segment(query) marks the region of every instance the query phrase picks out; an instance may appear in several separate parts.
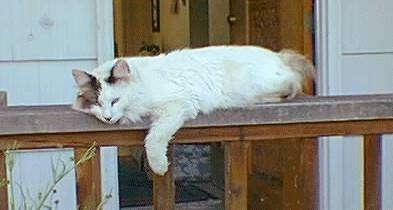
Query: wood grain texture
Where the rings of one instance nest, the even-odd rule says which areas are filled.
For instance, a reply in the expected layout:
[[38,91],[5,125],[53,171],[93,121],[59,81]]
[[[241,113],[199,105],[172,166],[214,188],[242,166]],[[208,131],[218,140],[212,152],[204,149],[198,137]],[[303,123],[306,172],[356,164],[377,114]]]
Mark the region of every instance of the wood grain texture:
[[303,0],[303,18],[304,16],[303,25],[303,49],[304,47],[303,53],[308,59],[313,60],[314,60],[314,51],[315,53],[314,46],[314,1],[316,0]]
[[284,141],[281,145],[282,145],[281,151],[284,156],[282,158],[283,163],[282,172],[282,176],[283,186],[282,190],[283,196],[282,204],[284,209],[299,210],[304,209],[302,206],[303,188],[304,178],[302,174],[301,158],[300,157],[302,152],[301,148],[302,144],[302,139],[289,139]]
[[[6,160],[4,152],[1,148],[0,151],[0,180],[5,179],[7,180],[7,176],[6,171],[7,169],[6,164]],[[7,186],[3,186],[5,187],[0,187],[0,201],[4,201],[5,202],[0,202],[0,209],[8,210],[8,206],[8,197]],[[0,91],[0,108],[2,107],[6,107],[7,105],[7,97],[6,92],[4,92]]]
[[123,5],[123,0],[115,0],[113,1],[113,5],[114,11],[113,9],[114,15],[114,28],[115,48],[115,56],[118,57],[124,57],[125,55],[125,47],[124,30],[127,28],[124,26],[124,22]]
[[365,135],[364,138],[364,198],[365,210],[378,210],[382,209],[382,190],[381,186],[382,180],[382,140],[381,135]]
[[249,44],[249,36],[248,5],[248,1],[246,0],[230,0],[230,12],[231,16],[235,17],[236,21],[232,22],[230,26],[230,44],[240,45]]
[[248,134],[243,138],[246,140],[253,140],[255,141],[269,139],[274,139],[278,140],[284,138],[297,138],[312,137],[331,136],[354,135],[370,134],[387,133],[392,133],[393,120],[370,120],[364,121],[358,120],[360,121],[332,122],[329,121],[324,123],[303,123],[295,124],[273,125],[249,126],[242,128],[244,133]]
[[[288,165],[286,175],[281,175],[276,188],[271,188],[271,195],[281,195],[277,197],[261,197],[248,189],[243,189],[247,184],[248,180],[257,180],[260,174],[254,173],[247,176],[248,156],[244,148],[250,140],[254,142],[268,140],[279,142],[294,141],[281,139],[338,135],[372,134],[393,133],[393,100],[391,95],[377,95],[373,96],[313,97],[280,103],[265,104],[252,109],[237,109],[215,112],[209,115],[202,115],[193,121],[187,122],[183,128],[176,134],[176,139],[171,143],[194,143],[227,142],[230,149],[226,155],[227,161],[227,179],[231,181],[227,185],[227,192],[241,192],[236,194],[227,195],[227,200],[237,200],[236,203],[232,201],[227,204],[245,206],[256,200],[250,201],[246,199],[248,192],[252,193],[248,199],[269,199],[273,201],[279,199],[288,200],[287,207],[297,209],[307,202],[301,195],[313,192],[315,183],[305,184],[306,179],[315,176],[315,168],[310,172],[306,165],[312,165],[311,159],[313,155],[312,148],[307,145],[294,142],[283,147],[289,150],[304,151],[310,149],[309,153],[296,152],[291,156],[287,156],[285,161]],[[99,146],[117,145],[121,146],[142,145],[146,129],[150,125],[148,121],[128,126],[106,125],[97,121],[92,117],[75,112],[64,106],[42,106],[40,107],[16,107],[0,109],[0,117],[7,119],[0,124],[0,149],[17,140],[21,148],[71,147],[86,148],[94,141]],[[92,186],[99,186],[96,177],[100,173],[98,161],[86,165],[87,169],[82,169],[78,176],[78,183],[82,184],[80,188],[81,203],[88,195],[95,196],[94,203],[101,197],[97,187],[92,190]],[[163,196],[154,196],[159,206],[171,206],[172,194],[172,181],[169,172],[167,176],[162,177],[161,184],[156,184],[156,195],[167,196],[166,201],[162,200]],[[264,182],[255,182],[255,186],[266,186]],[[368,190],[372,196],[377,196],[373,190]],[[96,179],[89,181],[85,174]],[[81,154],[83,149],[77,149],[77,154]],[[11,134],[6,128],[14,129]],[[65,127],[52,125],[57,123]],[[24,130],[15,125],[20,125]],[[303,208],[309,208],[308,204]],[[369,183],[370,189],[373,185]]]
[[209,34],[209,44],[212,45],[225,45],[230,44],[230,25],[227,20],[228,16],[230,15],[230,11],[229,6],[230,8],[229,0],[222,0],[220,1],[208,1],[209,7],[208,18],[209,24],[208,22]]
[[209,45],[209,5],[208,0],[200,0],[196,1],[189,1],[189,17],[190,43],[189,43],[191,48],[204,47]]
[[[100,154],[100,150],[98,146],[95,156],[90,160],[79,166],[76,171],[77,179],[77,193],[78,203],[81,209],[94,209],[100,204],[101,200],[101,185]],[[83,148],[75,148],[75,160],[79,160],[86,151],[86,148],[82,147]]]
[[[315,97],[299,98],[294,100],[277,103],[273,103],[261,104],[249,109],[237,109],[219,110],[207,115],[200,115],[194,120],[186,122],[183,128],[224,127],[281,124],[306,123],[314,123],[331,121],[334,122],[342,122],[354,120],[393,119],[393,94],[386,94],[383,95],[343,96]],[[108,125],[101,122],[91,116],[71,110],[70,106],[66,105],[60,106],[27,106],[11,107],[4,109],[0,109],[0,117],[5,123],[0,123],[0,135],[25,134],[37,134],[60,133],[108,131],[137,130],[145,130],[150,124],[148,120],[127,126],[113,125]]]
[[247,209],[248,205],[248,163],[250,143],[246,142],[238,142],[229,142],[225,143],[225,205],[225,209],[232,210]]
[[114,3],[115,12],[114,10],[115,30],[115,41],[117,45],[117,57],[133,56],[138,55],[140,49],[143,45],[143,43],[152,44],[153,38],[151,18],[152,17],[151,10],[151,1],[129,0],[115,0]]
[[[0,203],[0,209],[8,210],[8,199],[7,186],[3,186],[1,187],[0,188],[0,201],[3,201],[1,202]],[[0,180],[5,179],[7,180],[6,170],[6,161],[4,152],[0,151]]]
[[[176,135],[176,139],[171,143],[204,143],[215,142],[238,141],[242,138],[245,140],[254,141],[271,140],[280,141],[280,139],[325,136],[348,135],[356,135],[386,133],[393,133],[393,119],[371,120],[357,120],[338,122],[300,123],[266,125],[262,124],[258,125],[229,126],[205,128],[182,128]],[[145,130],[119,130],[116,129],[99,132],[88,132],[82,131],[79,133],[67,133],[23,135],[0,135],[0,149],[5,148],[17,140],[19,148],[45,148],[78,147],[87,147],[94,142],[99,146],[110,146],[114,145],[123,146],[127,146],[142,145],[145,134]],[[214,133],[219,130],[219,134]]]
[[270,177],[265,174],[251,173],[249,179],[249,209],[253,210],[256,209],[283,209],[283,201],[282,186],[283,184],[281,179],[276,179],[276,177]]
[[[153,176],[153,204],[154,210],[170,210],[175,209],[175,183],[173,171],[174,166],[171,164],[168,171],[164,176],[160,176],[155,174]],[[173,146],[170,146],[168,150],[168,158],[170,162],[172,162],[173,148]]]
[[252,164],[250,173],[249,184],[249,191],[250,197],[249,202],[249,209],[318,209],[318,185],[319,181],[318,176],[318,142],[313,138],[309,139],[280,139],[252,142],[251,159]]
[[0,107],[6,107],[7,105],[7,93],[3,91],[0,91]]
[[319,182],[320,178],[319,173],[319,156],[318,143],[317,139],[313,138],[305,138],[307,139],[302,139],[301,144],[302,150],[300,159],[301,163],[300,165],[301,169],[301,173],[303,180],[303,184],[302,191],[300,192],[303,196],[301,197],[302,209],[319,209]]
[[[282,49],[282,43],[288,41],[282,38],[282,32],[283,28],[295,28],[293,27],[285,27],[289,25],[282,22],[280,15],[281,10],[287,8],[292,8],[293,5],[289,6],[284,3],[282,8],[279,6],[282,5],[282,0],[260,0],[258,1],[249,1],[248,13],[249,29],[250,44],[262,46],[273,50],[277,51]],[[288,36],[297,36],[297,34],[289,33]],[[295,1],[289,1],[292,2],[297,2]],[[293,40],[292,38],[288,40]]]

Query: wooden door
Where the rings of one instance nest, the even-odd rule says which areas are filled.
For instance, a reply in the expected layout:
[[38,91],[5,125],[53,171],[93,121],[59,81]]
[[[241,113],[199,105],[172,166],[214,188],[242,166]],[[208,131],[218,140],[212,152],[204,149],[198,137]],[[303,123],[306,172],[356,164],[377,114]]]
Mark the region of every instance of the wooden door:
[[[252,144],[249,164],[250,168],[249,185],[249,209],[316,209],[318,201],[318,142],[314,139],[291,139],[280,141],[267,141]],[[277,51],[283,48],[293,49],[304,54],[309,58],[313,59],[313,47],[312,16],[313,0],[230,0],[230,7],[231,15],[228,19],[231,25],[230,32],[231,44],[249,44],[263,46]],[[313,95],[313,82],[310,81],[306,91]]]
[[277,50],[284,48],[290,48],[298,51],[304,54],[311,59],[313,58],[313,33],[312,29],[313,17],[313,0],[230,0],[230,16],[227,18],[230,23],[230,40],[231,44],[250,44],[262,46],[270,49]]

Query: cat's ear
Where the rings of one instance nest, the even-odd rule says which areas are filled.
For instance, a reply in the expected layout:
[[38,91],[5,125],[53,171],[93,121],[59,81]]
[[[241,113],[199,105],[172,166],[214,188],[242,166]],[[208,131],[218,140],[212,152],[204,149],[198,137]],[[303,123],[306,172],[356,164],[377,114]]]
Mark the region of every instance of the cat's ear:
[[110,84],[115,84],[122,81],[127,82],[131,81],[132,80],[132,76],[130,70],[130,68],[128,64],[125,60],[121,59],[118,59],[113,66],[111,70],[110,75],[106,81]]
[[81,70],[75,69],[73,69],[72,72],[72,74],[77,85],[80,87],[86,86],[87,84],[91,83],[91,80],[92,76],[86,72]]

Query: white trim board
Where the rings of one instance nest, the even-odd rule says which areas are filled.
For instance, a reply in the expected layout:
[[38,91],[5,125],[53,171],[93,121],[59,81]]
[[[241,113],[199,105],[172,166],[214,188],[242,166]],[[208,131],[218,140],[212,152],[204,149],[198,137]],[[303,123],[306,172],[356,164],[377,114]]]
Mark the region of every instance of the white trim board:
[[[316,36],[316,60],[318,72],[317,90],[319,95],[328,95],[372,93],[392,92],[393,75],[391,69],[393,68],[392,53],[383,48],[367,52],[360,50],[349,53],[345,51],[343,44],[345,40],[343,33],[349,28],[343,28],[343,21],[357,21],[356,17],[361,14],[349,5],[356,3],[362,4],[362,8],[368,9],[369,6],[371,11],[382,8],[388,0],[379,0],[375,2],[369,2],[365,0],[348,2],[339,0],[316,0],[315,4]],[[321,138],[319,146],[320,156],[320,209],[329,210],[364,209],[363,196],[363,143],[360,137],[344,137],[331,137],[328,142],[325,138]],[[383,143],[382,162],[383,166],[382,177],[382,209],[393,209],[391,198],[393,194],[393,172],[391,160],[393,156],[392,152],[393,144],[386,140],[387,136],[383,137]],[[356,41],[362,43],[357,49],[370,48],[369,43]],[[377,22],[386,15],[382,13],[380,17],[368,17]],[[376,38],[381,37],[381,31],[372,31]],[[383,12],[390,12],[393,8],[384,8]],[[351,47],[351,42],[346,42],[346,48]],[[351,10],[354,14],[349,14],[343,10]],[[387,37],[385,40],[377,39],[381,42],[389,41]],[[362,31],[369,26],[362,25]],[[351,30],[351,34],[357,34]]]

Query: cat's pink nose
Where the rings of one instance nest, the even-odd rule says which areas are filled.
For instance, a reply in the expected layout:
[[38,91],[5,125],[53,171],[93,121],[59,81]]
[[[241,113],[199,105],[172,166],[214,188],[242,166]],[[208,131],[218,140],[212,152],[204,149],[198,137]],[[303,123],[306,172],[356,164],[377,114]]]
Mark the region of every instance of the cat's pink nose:
[[111,117],[105,117],[104,119],[109,122],[111,119]]

